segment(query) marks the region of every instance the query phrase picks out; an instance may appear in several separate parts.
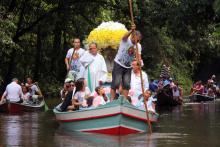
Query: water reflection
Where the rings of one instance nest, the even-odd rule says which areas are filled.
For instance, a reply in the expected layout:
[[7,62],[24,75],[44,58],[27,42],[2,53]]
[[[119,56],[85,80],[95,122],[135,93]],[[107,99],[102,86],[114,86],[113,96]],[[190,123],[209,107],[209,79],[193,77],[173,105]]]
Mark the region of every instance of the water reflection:
[[45,113],[25,113],[21,115],[12,115],[0,114],[0,146],[56,146],[61,147],[65,146],[82,147],[86,146],[97,147],[101,146],[118,147],[122,146],[131,147],[135,146],[140,147],[146,146],[149,147],[185,147],[192,146],[196,147],[205,146],[219,146],[220,142],[219,138],[220,134],[220,101],[207,103],[187,103],[182,106],[176,107],[167,111],[161,112],[158,124],[155,127],[152,135],[144,134],[136,134],[124,136],[110,136],[106,135],[71,132],[64,131],[59,129],[59,126],[55,120],[55,117],[52,111]]
[[133,146],[142,147],[147,145],[149,147],[156,147],[157,139],[158,139],[157,134],[150,135],[146,134],[139,134],[123,136],[113,136],[97,134],[93,134],[76,132],[65,132],[61,130],[59,130],[55,133],[54,140],[55,140],[57,145],[60,146],[68,146],[81,147],[88,146],[92,147],[103,146],[113,147],[128,146]]
[[19,115],[1,115],[0,118],[2,120],[0,124],[0,131],[2,135],[3,133],[3,137],[4,138],[0,139],[0,143],[2,142],[3,145],[12,146],[30,146],[31,144],[35,145],[37,144],[38,136],[38,118],[36,113],[25,113],[27,114]]

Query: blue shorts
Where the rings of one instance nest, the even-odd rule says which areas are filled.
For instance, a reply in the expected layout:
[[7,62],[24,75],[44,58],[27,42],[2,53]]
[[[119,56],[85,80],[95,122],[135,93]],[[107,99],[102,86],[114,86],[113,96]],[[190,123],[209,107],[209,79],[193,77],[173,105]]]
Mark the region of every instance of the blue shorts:
[[129,90],[130,88],[131,74],[131,70],[133,69],[129,68],[125,68],[118,64],[119,63],[114,62],[114,65],[112,73],[112,79],[111,88],[115,90],[118,89],[119,89],[120,84],[122,84],[122,88],[126,90]]

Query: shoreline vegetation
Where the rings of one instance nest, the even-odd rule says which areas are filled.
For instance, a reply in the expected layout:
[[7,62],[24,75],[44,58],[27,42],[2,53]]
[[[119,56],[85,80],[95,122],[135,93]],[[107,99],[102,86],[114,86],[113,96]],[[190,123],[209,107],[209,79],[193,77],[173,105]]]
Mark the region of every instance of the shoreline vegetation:
[[[38,82],[44,94],[54,96],[59,95],[59,91],[63,84],[66,73],[64,62],[65,55],[70,46],[69,40],[74,37],[78,37],[85,41],[91,31],[104,21],[116,21],[121,23],[128,27],[130,23],[128,0],[98,1],[92,2],[88,0],[80,1],[37,1],[31,0],[27,2],[20,0],[12,0],[10,1],[3,1],[0,6],[0,24],[1,28],[0,33],[1,38],[0,43],[1,50],[0,53],[0,76],[1,86],[0,93],[1,95],[7,85],[13,77],[17,77],[21,82],[28,76],[33,76],[33,79]],[[179,84],[184,90],[184,95],[188,95],[193,82],[199,80],[206,82],[211,75],[215,74],[219,83],[220,72],[219,68],[220,62],[220,16],[220,1],[211,2],[206,0],[189,1],[176,0],[178,1],[163,1],[159,2],[155,0],[151,1],[139,0],[134,2],[135,23],[139,31],[142,32],[143,38],[141,43],[143,48],[142,57],[144,61],[144,65],[143,69],[148,75],[150,79],[158,79],[160,74],[161,67],[165,59],[169,61],[171,68],[171,77],[179,82]]]

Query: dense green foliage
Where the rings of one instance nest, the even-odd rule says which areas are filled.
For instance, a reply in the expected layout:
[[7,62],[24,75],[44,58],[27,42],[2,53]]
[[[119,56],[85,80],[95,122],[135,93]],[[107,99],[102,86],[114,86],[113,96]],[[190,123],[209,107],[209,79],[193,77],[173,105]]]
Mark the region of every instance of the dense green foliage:
[[[73,37],[78,37],[84,40],[91,30],[102,22],[111,20],[120,22],[125,24],[128,28],[130,24],[130,17],[128,0],[38,0],[1,0],[0,10],[0,48],[1,46],[0,55],[0,80],[5,82],[1,84],[2,88],[15,76],[24,81],[26,75],[32,75],[35,80],[39,81],[43,88],[52,91],[60,86],[66,74],[64,63],[64,57],[69,47],[69,40]],[[172,76],[181,83],[186,90],[192,82],[192,78],[195,80],[199,78],[205,80],[212,74],[220,75],[220,71],[218,66],[220,63],[220,45],[219,41],[220,33],[219,19],[220,9],[220,2],[212,0],[133,0],[134,7],[135,21],[138,29],[142,32],[143,38],[142,42],[143,50],[144,67],[151,78],[158,78],[162,63],[166,60],[170,62],[172,69]]]

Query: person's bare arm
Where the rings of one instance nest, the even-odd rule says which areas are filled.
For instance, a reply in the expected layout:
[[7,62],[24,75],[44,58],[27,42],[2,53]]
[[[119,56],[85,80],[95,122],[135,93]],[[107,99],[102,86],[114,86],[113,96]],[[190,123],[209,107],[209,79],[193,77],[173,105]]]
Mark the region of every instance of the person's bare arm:
[[2,96],[0,102],[0,104],[3,102],[7,95],[7,92],[5,91]]
[[65,58],[65,62],[67,71],[69,71],[70,68],[69,63],[69,58]]
[[131,30],[130,30],[124,34],[123,38],[122,39],[123,41],[127,41],[127,40],[132,33],[136,28],[136,25],[134,23],[131,27]]

